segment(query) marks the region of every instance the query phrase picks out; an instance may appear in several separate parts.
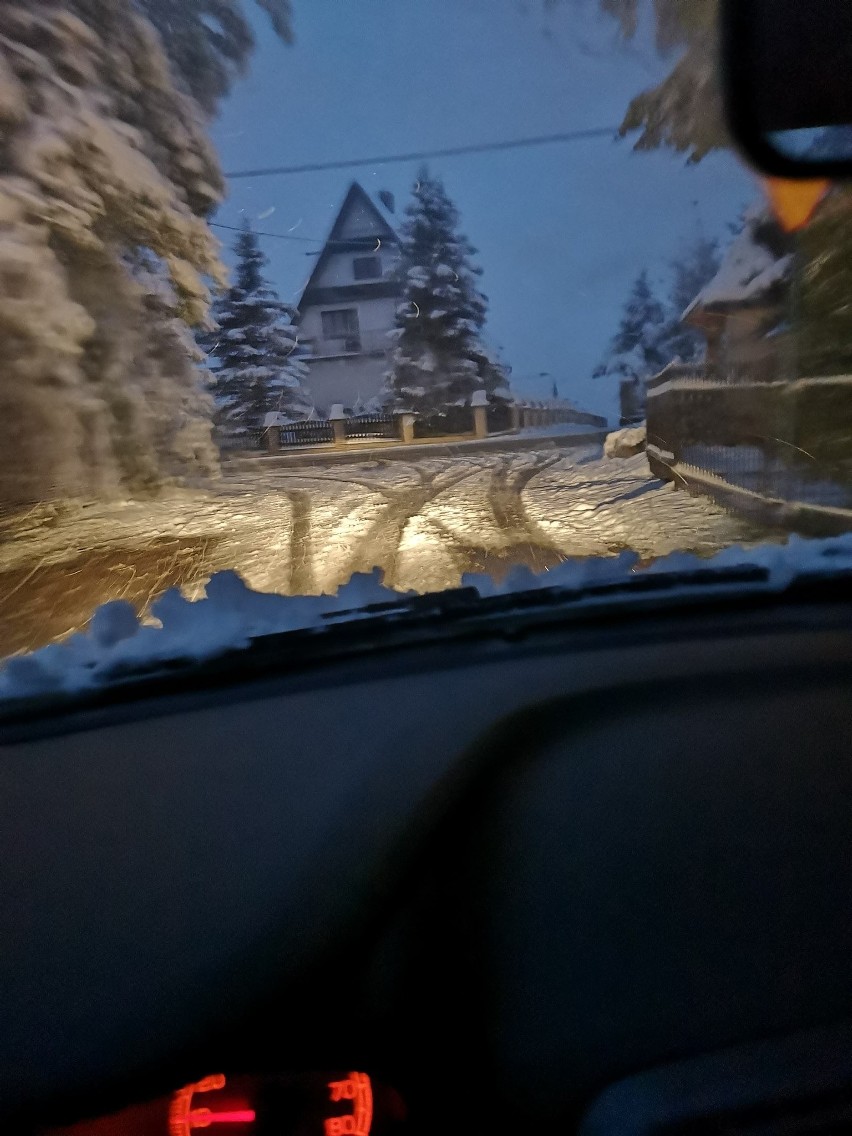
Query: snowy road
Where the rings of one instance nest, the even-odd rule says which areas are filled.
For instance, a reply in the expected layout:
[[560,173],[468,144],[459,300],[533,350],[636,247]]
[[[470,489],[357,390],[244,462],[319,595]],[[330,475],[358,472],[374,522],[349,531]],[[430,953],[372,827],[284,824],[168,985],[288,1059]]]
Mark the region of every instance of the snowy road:
[[389,584],[401,589],[436,590],[458,585],[464,572],[486,572],[499,577],[518,563],[543,572],[567,558],[612,555],[631,548],[648,560],[678,549],[710,554],[730,544],[764,539],[769,535],[713,505],[649,478],[646,459],[605,460],[598,449],[543,449],[539,451],[459,454],[412,461],[365,461],[325,468],[268,469],[227,479],[208,490],[176,490],[152,500],[68,507],[60,512],[42,507],[4,524],[0,536],[0,656],[41,645],[84,626],[97,603],[126,597],[142,609],[169,586],[180,585],[191,598],[200,595],[211,572],[234,567],[255,589],[285,593],[314,593],[333,590],[353,573],[381,566]]

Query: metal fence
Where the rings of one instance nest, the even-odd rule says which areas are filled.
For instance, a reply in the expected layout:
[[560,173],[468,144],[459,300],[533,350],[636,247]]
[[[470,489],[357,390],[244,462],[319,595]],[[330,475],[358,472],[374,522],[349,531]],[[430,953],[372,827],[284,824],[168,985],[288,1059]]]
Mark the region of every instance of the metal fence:
[[662,371],[648,379],[644,386],[646,390],[653,390],[668,382],[676,381],[680,384],[698,383],[709,378],[707,366],[702,363],[694,364],[670,363]]
[[334,439],[334,430],[331,422],[317,419],[292,423],[278,427],[281,446],[307,446],[325,443],[332,443]]
[[[807,457],[778,441],[755,438],[748,444],[733,446],[692,444],[682,448],[680,463],[721,478],[728,483],[768,498],[836,508],[852,508],[852,485],[838,476],[836,480],[831,478],[832,471],[808,461]],[[781,450],[792,449],[788,454]]]
[[375,413],[354,416],[346,419],[345,424],[345,431],[347,439],[372,438],[384,439],[397,437],[397,426],[394,417],[388,414]]
[[712,475],[731,486],[750,491],[767,502],[776,501],[829,508],[852,509],[852,381],[842,376],[769,383],[720,380],[679,368],[669,368],[649,384],[647,404],[647,433],[652,470],[659,476],[677,480],[678,467],[687,477],[689,469]]
[[507,402],[501,401],[489,403],[487,410],[487,423],[489,433],[498,433],[507,431],[511,429],[513,425],[513,421],[512,406]]
[[448,408],[445,412],[427,417],[419,417],[414,424],[414,437],[419,438],[441,437],[445,436],[472,434],[474,428],[472,409],[467,406],[455,406]]

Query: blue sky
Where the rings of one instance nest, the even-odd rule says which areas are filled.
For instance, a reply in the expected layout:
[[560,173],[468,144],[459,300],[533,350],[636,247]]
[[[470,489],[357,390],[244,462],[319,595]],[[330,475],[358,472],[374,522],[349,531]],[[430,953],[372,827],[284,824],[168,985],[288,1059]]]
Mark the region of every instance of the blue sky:
[[[237,85],[214,127],[214,137],[226,170],[337,160],[506,139],[618,123],[631,96],[661,76],[666,66],[644,42],[625,48],[590,0],[570,0],[546,15],[539,0],[294,0],[296,44],[286,48],[257,17],[258,48],[249,77]],[[707,234],[722,236],[757,191],[751,178],[731,155],[716,155],[693,167],[671,152],[633,154],[629,142],[604,139],[432,161],[461,212],[464,230],[478,248],[490,307],[488,337],[513,368],[512,385],[530,394],[547,393],[555,379],[561,393],[595,410],[613,413],[617,396],[612,383],[590,378],[617,324],[622,303],[633,278],[645,266],[663,283],[669,262],[700,225]],[[233,181],[217,220],[236,225],[247,215],[258,229],[323,239],[353,176],[371,192],[389,188],[403,208],[417,167],[403,163],[343,171]],[[320,245],[264,238],[272,279],[285,298],[298,297]]]

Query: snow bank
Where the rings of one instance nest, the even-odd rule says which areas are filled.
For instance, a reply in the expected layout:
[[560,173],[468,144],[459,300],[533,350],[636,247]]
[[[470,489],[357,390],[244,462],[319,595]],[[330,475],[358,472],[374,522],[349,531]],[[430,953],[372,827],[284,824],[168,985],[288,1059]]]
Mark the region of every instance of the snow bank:
[[[638,552],[626,551],[615,557],[601,557],[567,561],[539,575],[525,567],[513,568],[499,584],[485,576],[464,576],[462,585],[475,587],[482,597],[553,588],[580,589],[599,585],[623,583],[636,574],[687,573],[708,569],[763,568],[769,573],[764,590],[771,592],[783,591],[797,576],[815,574],[829,576],[838,572],[852,570],[852,533],[839,536],[812,540],[791,534],[785,544],[766,544],[748,548],[735,544],[708,558],[685,552],[674,552],[640,569]],[[742,584],[730,584],[733,591],[741,590]],[[589,603],[602,602],[591,596]]]
[[646,434],[646,427],[644,425],[625,429],[608,434],[604,443],[604,453],[607,458],[626,458],[635,456],[645,451],[647,439]]
[[[0,699],[14,699],[52,693],[85,691],[170,661],[203,661],[249,645],[253,638],[372,617],[364,608],[376,604],[400,604],[405,596],[384,586],[382,572],[375,568],[371,574],[356,574],[333,595],[291,597],[253,592],[234,571],[221,572],[210,578],[204,598],[191,603],[173,588],[152,605],[152,613],[160,625],[141,625],[131,604],[116,600],[98,607],[86,632],[73,635],[68,640],[7,660],[0,674]],[[767,570],[768,579],[761,590],[778,593],[801,574],[829,575],[852,568],[852,534],[818,540],[790,536],[785,544],[767,544],[752,548],[734,545],[709,558],[690,553],[672,553],[639,570],[639,553],[625,551],[618,556],[570,560],[540,575],[521,565],[509,572],[499,584],[486,575],[465,575],[461,586],[474,588],[482,598],[553,588],[579,589],[626,582],[637,573],[689,573],[699,570],[757,567]],[[586,607],[610,601],[608,597],[588,596],[581,601]],[[736,593],[743,585],[732,582],[726,586]]]
[[379,568],[368,574],[356,574],[333,595],[291,597],[252,591],[234,571],[217,572],[206,585],[206,598],[190,603],[176,588],[165,592],[150,608],[160,626],[141,624],[132,605],[125,601],[112,601],[97,608],[87,631],[25,655],[9,658],[0,672],[0,698],[17,698],[46,693],[76,691],[103,685],[128,673],[172,660],[201,661],[248,645],[252,639],[265,635],[314,627],[333,622],[367,617],[360,609],[375,604],[398,602],[401,594],[384,586]]

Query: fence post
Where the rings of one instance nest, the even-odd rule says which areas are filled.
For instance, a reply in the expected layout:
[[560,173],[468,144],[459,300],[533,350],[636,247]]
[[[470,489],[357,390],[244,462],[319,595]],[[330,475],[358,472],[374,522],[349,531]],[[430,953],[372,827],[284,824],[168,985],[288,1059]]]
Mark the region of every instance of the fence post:
[[333,441],[334,445],[339,446],[345,444],[346,440],[346,416],[342,404],[333,404],[328,417],[333,429],[334,436]]
[[407,411],[394,411],[397,435],[401,442],[407,444],[414,441],[414,428],[415,416],[413,412]]
[[512,402],[510,409],[510,428],[514,433],[520,430],[522,423],[522,410],[520,405],[516,402]]
[[487,417],[488,405],[487,394],[485,390],[476,390],[471,397],[471,406],[473,413],[473,424],[475,437],[480,438],[484,438],[488,436],[488,426]]

